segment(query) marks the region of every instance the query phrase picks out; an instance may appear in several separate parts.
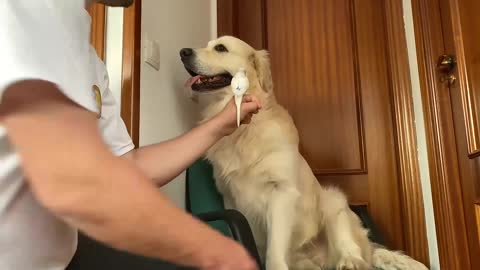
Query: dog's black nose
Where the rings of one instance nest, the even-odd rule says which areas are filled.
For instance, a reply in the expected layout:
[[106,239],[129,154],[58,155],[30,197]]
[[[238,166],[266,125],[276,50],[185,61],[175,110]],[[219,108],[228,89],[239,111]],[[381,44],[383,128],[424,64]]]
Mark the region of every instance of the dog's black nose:
[[185,48],[181,50],[180,53],[181,58],[188,58],[192,56],[194,51],[192,50],[194,49],[189,48]]

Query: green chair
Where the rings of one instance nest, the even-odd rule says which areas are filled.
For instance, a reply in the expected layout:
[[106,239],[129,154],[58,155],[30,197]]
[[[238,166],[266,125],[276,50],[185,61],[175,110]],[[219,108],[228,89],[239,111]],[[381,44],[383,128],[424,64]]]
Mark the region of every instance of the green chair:
[[[217,190],[215,186],[212,166],[207,160],[198,160],[187,170],[186,183],[186,200],[187,209],[194,215],[199,215],[210,212],[219,213],[225,211],[222,197]],[[351,209],[358,215],[361,220],[363,225],[370,230],[370,240],[378,244],[383,245],[384,241],[382,236],[376,228],[365,206],[351,206]],[[211,226],[226,235],[232,237],[232,233],[227,221],[218,219],[209,223]],[[258,254],[257,250],[252,253]]]
[[213,176],[213,169],[209,162],[205,160],[199,160],[187,169],[186,178],[186,208],[191,214],[198,217],[204,221],[208,222],[211,226],[225,235],[234,239],[241,243],[250,253],[257,262],[263,268],[249,224],[245,217],[239,212],[235,210],[225,210],[222,197],[216,189]]
[[[209,162],[205,160],[199,160],[187,169],[186,176],[186,208],[191,214],[196,215],[205,213],[222,211],[225,209],[222,197],[216,188],[213,177],[213,169]],[[212,221],[210,225],[227,236],[231,236],[231,232],[225,221]]]

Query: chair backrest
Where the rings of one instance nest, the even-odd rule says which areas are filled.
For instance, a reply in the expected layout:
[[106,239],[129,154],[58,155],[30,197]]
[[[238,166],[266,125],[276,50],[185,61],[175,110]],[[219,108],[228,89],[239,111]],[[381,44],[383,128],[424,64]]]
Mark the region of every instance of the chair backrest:
[[[201,159],[192,164],[187,170],[186,177],[186,207],[189,212],[194,215],[211,212],[215,212],[224,210],[223,198],[216,188],[213,173],[213,169],[210,163],[207,160]],[[224,221],[216,221],[208,223],[213,227],[228,236],[231,236],[230,229]]]

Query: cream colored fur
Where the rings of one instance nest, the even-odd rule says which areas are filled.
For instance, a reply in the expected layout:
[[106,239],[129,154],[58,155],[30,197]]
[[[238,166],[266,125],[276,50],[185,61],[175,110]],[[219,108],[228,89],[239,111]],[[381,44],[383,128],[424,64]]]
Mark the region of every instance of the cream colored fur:
[[[346,197],[340,190],[321,186],[298,149],[299,139],[295,125],[287,111],[277,103],[274,95],[268,55],[267,51],[256,51],[244,42],[232,37],[223,37],[209,43],[208,47],[195,50],[195,72],[205,75],[215,75],[226,71],[233,75],[241,67],[245,68],[250,81],[249,93],[258,97],[264,106],[261,112],[253,117],[251,124],[242,126],[231,135],[222,139],[208,151],[207,158],[212,162],[217,186],[225,199],[226,207],[240,210],[247,218],[252,228],[260,252],[266,263],[267,270],[307,269],[369,269],[372,265],[388,270],[423,270],[427,267],[406,256],[375,246],[368,241],[367,232],[362,226],[359,219],[349,208]],[[198,95],[203,104],[202,121],[206,121],[219,112],[232,97],[230,87]],[[215,52],[214,46],[222,43],[229,51],[225,53]]]

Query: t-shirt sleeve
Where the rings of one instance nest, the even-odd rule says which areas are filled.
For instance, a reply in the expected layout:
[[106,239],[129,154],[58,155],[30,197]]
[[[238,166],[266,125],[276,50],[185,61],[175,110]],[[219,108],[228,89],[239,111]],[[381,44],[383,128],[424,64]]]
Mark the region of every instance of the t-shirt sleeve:
[[127,130],[125,123],[121,117],[120,108],[109,86],[109,77],[104,63],[97,55],[93,47],[90,48],[92,59],[94,59],[97,76],[97,80],[101,90],[101,95],[102,105],[101,116],[99,120],[99,127],[103,137],[104,141],[109,147],[113,154],[120,156],[125,154],[135,148],[131,138]]
[[102,94],[102,114],[101,118],[99,122],[101,131],[105,142],[110,148],[115,155],[120,156],[125,154],[134,149],[134,145],[120,114],[120,110],[111,90],[107,87]]
[[84,11],[72,8],[66,11],[77,10],[75,14],[67,14],[58,6],[53,5],[51,1],[41,0],[30,1],[24,0],[0,1],[0,103],[4,92],[8,87],[18,81],[33,79],[49,81],[57,85],[62,92],[73,101],[89,110],[97,112],[97,106],[91,92],[87,91],[79,93],[77,89],[90,89],[92,85],[88,85],[88,58],[89,40],[88,25],[82,28],[82,24],[77,24],[72,22],[82,22],[85,16]]

